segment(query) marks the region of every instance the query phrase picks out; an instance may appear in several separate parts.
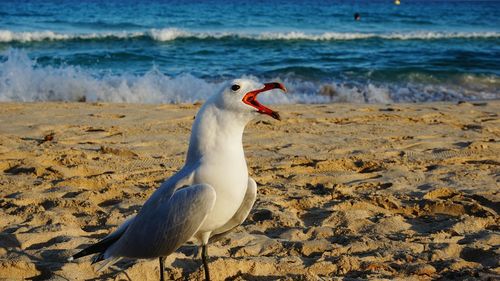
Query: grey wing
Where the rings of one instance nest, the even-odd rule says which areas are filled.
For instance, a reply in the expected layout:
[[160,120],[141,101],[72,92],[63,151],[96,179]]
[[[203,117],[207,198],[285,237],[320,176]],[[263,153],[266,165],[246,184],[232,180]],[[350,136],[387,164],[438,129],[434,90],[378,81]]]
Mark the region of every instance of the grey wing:
[[244,199],[240,207],[233,217],[224,225],[220,228],[214,231],[212,235],[209,240],[209,242],[215,242],[221,239],[225,235],[236,227],[243,223],[248,216],[254,203],[256,199],[257,191],[257,185],[255,181],[249,176],[248,181],[247,188]]
[[213,207],[215,202],[216,196],[215,190],[209,184],[199,184],[182,188],[176,191],[169,197],[156,198],[158,200],[148,200],[139,213],[132,221],[119,240],[109,247],[104,254],[105,258],[114,257],[149,258],[153,258],[161,256],[167,256],[191,238],[199,228]]

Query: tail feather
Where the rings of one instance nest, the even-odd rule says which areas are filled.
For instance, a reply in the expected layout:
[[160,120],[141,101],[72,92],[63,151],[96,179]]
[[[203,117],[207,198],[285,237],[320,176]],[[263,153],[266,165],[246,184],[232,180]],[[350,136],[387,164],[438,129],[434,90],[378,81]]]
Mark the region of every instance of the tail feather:
[[96,255],[92,258],[92,260],[91,264],[94,264],[101,261],[105,259],[104,257],[104,253],[100,253]]
[[121,257],[111,257],[107,259],[100,265],[100,266],[97,270],[97,272],[100,272],[106,269],[110,266],[114,264],[123,258]]
[[97,253],[101,254],[95,257],[93,263],[97,262],[103,259],[103,255],[102,253],[106,251],[106,249],[114,243],[119,239],[121,235],[118,235],[114,236],[109,236],[98,242],[88,247],[77,253],[68,259],[69,261]]
[[94,254],[98,254],[93,258],[92,263],[96,263],[105,259],[104,254],[107,249],[118,240],[119,240],[135,217],[135,216],[130,217],[112,233],[100,241],[94,244],[87,247],[69,258],[68,257],[68,261],[70,261],[86,256]]

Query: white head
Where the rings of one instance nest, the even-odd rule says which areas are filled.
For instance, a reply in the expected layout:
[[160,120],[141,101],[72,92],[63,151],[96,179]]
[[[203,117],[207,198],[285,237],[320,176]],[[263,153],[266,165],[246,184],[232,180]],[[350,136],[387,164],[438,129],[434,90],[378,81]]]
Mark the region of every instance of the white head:
[[267,83],[263,84],[258,82],[246,79],[236,79],[224,85],[222,90],[208,99],[198,113],[194,122],[192,132],[187,158],[187,163],[197,160],[203,155],[210,155],[214,153],[218,155],[223,151],[234,151],[227,148],[231,145],[235,145],[242,149],[241,141],[245,125],[256,116],[260,114],[265,114],[270,116],[275,119],[279,120],[280,116],[277,112],[259,103],[256,99],[257,95],[263,92],[275,89],[279,89],[286,92],[286,88],[280,83]]
[[239,115],[243,115],[251,119],[258,114],[265,114],[270,116],[275,119],[280,120],[279,113],[263,105],[256,100],[258,94],[275,89],[279,89],[285,92],[287,91],[283,84],[277,82],[267,83],[263,84],[249,79],[236,79],[225,85],[221,92],[211,97],[209,101],[216,105],[216,106],[225,110],[233,111]]

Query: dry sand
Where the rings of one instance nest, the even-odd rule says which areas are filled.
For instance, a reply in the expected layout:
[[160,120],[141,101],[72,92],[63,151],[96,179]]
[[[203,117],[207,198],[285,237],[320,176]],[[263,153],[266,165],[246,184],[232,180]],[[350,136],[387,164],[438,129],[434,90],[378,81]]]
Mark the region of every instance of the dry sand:
[[[465,280],[499,280],[500,234],[499,230],[500,124],[500,100],[482,103],[440,103],[383,105],[343,104],[274,106],[282,113],[282,122],[263,117],[253,121],[246,129],[244,142],[250,173],[259,184],[258,199],[248,220],[225,238],[209,247],[211,269],[214,280],[378,280],[429,280],[434,279]],[[193,117],[199,105],[162,105],[59,103],[1,103],[0,109],[0,280],[32,279],[37,280],[158,280],[158,260],[125,260],[102,273],[97,273],[87,257],[72,263],[65,263],[66,258],[80,248],[101,238],[134,213],[162,181],[177,171],[183,163]],[[167,258],[166,273],[171,280],[202,280],[199,258],[193,259],[194,246],[186,245]]]

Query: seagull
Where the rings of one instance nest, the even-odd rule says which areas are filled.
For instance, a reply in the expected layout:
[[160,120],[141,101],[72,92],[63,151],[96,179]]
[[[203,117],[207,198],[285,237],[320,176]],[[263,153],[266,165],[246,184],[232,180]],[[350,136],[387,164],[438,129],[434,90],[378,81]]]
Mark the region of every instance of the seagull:
[[287,93],[284,84],[275,82],[262,84],[249,79],[236,79],[222,87],[222,91],[208,98],[195,117],[185,164],[176,174],[164,181],[144,204],[136,216],[129,218],[113,232],[95,244],[91,245],[70,257],[69,261],[93,254],[92,263],[103,261],[102,269],[115,263],[122,258],[150,259],[159,258],[160,280],[164,281],[164,259],[189,240],[193,239],[200,245],[202,261],[206,280],[210,280],[208,261],[207,245],[219,239],[243,222],[247,217],[256,199],[257,191],[256,181],[249,176],[242,143],[243,132],[247,123],[260,114],[267,115],[280,121],[280,115],[275,111],[261,104],[256,97],[261,93],[277,89]]

